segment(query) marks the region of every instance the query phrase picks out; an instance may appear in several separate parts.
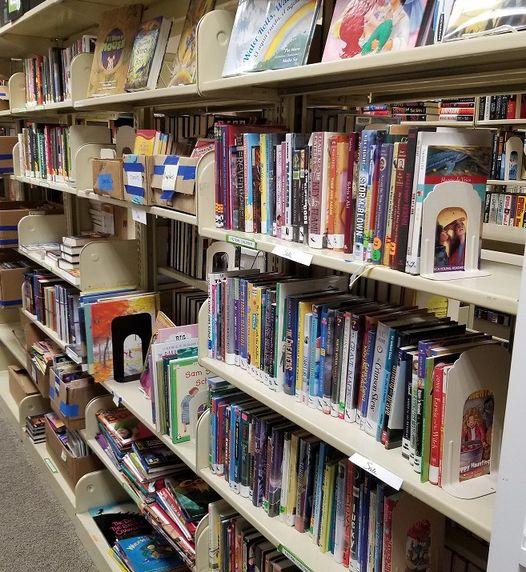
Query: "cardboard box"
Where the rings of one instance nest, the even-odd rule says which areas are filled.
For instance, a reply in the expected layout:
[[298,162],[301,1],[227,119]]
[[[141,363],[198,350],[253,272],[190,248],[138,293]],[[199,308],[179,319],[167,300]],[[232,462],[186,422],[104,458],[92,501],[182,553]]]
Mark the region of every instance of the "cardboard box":
[[124,196],[124,191],[122,174],[123,164],[122,159],[100,159],[96,158],[92,160],[93,184],[94,193],[104,196],[116,199],[123,200]]
[[[21,293],[21,288],[24,281],[24,275],[28,267],[20,268],[0,268],[0,307],[20,306],[22,304]],[[11,262],[24,259],[10,250],[0,250],[0,263],[7,262]]]
[[[156,155],[154,158],[154,164],[151,185],[152,204],[170,208],[189,214],[196,214],[195,185],[198,157],[188,157],[173,155]],[[176,179],[169,184],[172,177]]]
[[86,405],[94,398],[104,393],[104,389],[101,385],[94,383],[92,379],[86,373],[86,377],[65,383],[58,378],[51,369],[49,373],[49,394],[52,409],[64,422],[68,429],[77,430],[85,428],[85,413]]
[[124,197],[126,201],[140,205],[151,205],[151,179],[153,171],[153,156],[128,154],[123,156],[123,169]]
[[82,476],[89,473],[104,468],[101,462],[94,454],[90,454],[84,457],[74,457],[71,452],[67,449],[52,428],[47,418],[45,422],[46,443],[46,447],[50,455],[61,473],[73,488]]
[[[9,201],[5,202],[0,202],[0,248],[12,248],[18,246],[18,222],[24,217],[29,215],[31,209],[31,205],[16,201]],[[1,144],[0,146],[0,154],[2,153]],[[2,166],[2,162],[0,160],[0,167]]]
[[30,395],[34,395],[40,393],[32,381],[26,369],[18,366],[10,365],[8,368],[9,388],[11,395],[14,399],[17,405],[26,397]]

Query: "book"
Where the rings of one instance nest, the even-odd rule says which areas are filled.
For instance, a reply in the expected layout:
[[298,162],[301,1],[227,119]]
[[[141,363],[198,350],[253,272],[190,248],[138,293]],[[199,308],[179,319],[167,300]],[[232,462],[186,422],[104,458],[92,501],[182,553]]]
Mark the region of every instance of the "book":
[[359,0],[337,0],[323,54],[322,61],[330,61],[412,48],[417,45],[421,29],[425,24],[426,8],[433,3],[429,0],[416,0],[404,3],[386,3],[379,1],[363,2]]
[[237,10],[223,70],[223,77],[272,69],[279,69],[299,66],[305,64],[308,54],[320,6],[319,0],[271,0],[264,2],[252,2],[248,0],[240,0]]
[[159,75],[163,60],[173,21],[173,20],[160,16],[141,24],[134,41],[133,48],[128,69],[125,86],[126,91],[133,91],[147,89],[155,89]]
[[128,67],[135,36],[139,26],[142,13],[142,6],[137,4],[125,7],[113,9],[103,13],[99,26],[95,51],[88,88],[88,97],[103,96],[124,92]]

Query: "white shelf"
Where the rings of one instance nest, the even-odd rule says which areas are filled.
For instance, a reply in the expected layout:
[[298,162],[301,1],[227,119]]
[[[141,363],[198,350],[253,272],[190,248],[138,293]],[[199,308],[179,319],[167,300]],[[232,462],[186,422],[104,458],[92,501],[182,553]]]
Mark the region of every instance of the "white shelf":
[[60,102],[51,102],[18,108],[14,108],[10,110],[11,115],[16,116],[24,116],[39,115],[47,113],[65,112],[73,110],[73,103],[71,99]]
[[488,179],[487,181],[487,185],[509,186],[526,186],[526,180],[506,180],[492,179]]
[[67,345],[58,335],[56,332],[38,320],[36,316],[32,314],[28,311],[22,308],[20,310],[23,315],[40,329],[43,333],[57,344],[61,348],[65,350]]
[[[369,265],[364,274],[365,277],[404,287],[444,296],[512,314],[517,314],[521,267],[489,260],[482,260],[481,269],[490,273],[490,275],[473,278],[444,281],[432,280],[391,269],[380,265]],[[351,260],[351,255],[325,249],[321,250],[310,248],[304,245],[278,239],[267,235],[242,233],[209,227],[199,229],[201,235],[218,240],[227,241],[227,236],[236,236],[255,241],[255,249],[271,253],[276,246],[280,245],[312,256],[312,264],[348,273],[363,270],[363,263]]]
[[449,127],[474,128],[474,121],[457,121],[437,120],[435,121],[401,121],[400,123],[403,125],[419,127]]
[[441,488],[428,483],[421,483],[419,476],[402,456],[400,448],[389,450],[361,430],[356,423],[348,423],[313,409],[298,401],[292,396],[270,390],[246,371],[238,367],[202,356],[199,361],[203,366],[266,405],[347,455],[357,452],[382,466],[403,479],[403,489],[486,540],[490,538],[493,501],[493,495],[473,500],[458,499],[448,494]]
[[20,365],[25,367],[26,363],[26,353],[23,344],[24,335],[19,322],[8,322],[6,323],[0,323],[0,342],[4,345],[17,361]]
[[517,119],[505,119],[483,120],[476,120],[476,126],[488,126],[496,128],[500,126],[513,125],[526,125],[526,118],[521,118]]
[[18,252],[44,268],[48,270],[68,283],[78,288],[80,287],[80,278],[71,274],[55,265],[53,265],[45,261],[44,257],[40,256],[34,251],[30,251],[19,245]]
[[511,226],[498,225],[490,223],[484,223],[482,236],[484,239],[502,242],[518,244],[526,244],[526,228],[523,228]]
[[12,175],[11,179],[18,182],[50,189],[68,193],[71,194],[77,194],[76,189],[70,184],[66,182],[62,182],[52,181],[45,179],[35,178],[16,175]]
[[158,273],[162,275],[173,279],[179,281],[188,285],[206,292],[208,289],[208,282],[205,280],[196,279],[189,276],[183,273],[168,267],[158,267],[157,269]]
[[196,470],[196,444],[195,440],[182,443],[174,444],[168,435],[164,435],[158,432],[152,419],[151,401],[146,397],[139,387],[139,381],[135,381],[124,383],[118,383],[114,381],[106,381],[101,384],[114,396],[114,401],[123,405],[141,421],[147,427],[190,468],[194,471]]

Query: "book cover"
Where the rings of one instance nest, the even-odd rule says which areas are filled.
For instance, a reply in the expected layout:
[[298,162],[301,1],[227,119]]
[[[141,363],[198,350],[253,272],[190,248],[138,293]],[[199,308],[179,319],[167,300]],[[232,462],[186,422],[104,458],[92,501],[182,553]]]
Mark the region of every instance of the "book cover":
[[158,536],[151,534],[146,534],[140,536],[117,540],[117,551],[130,566],[133,570],[140,570],[146,572],[168,572],[186,568],[175,550]]
[[88,89],[88,97],[109,95],[124,92],[126,77],[134,40],[140,21],[142,13],[142,6],[137,4],[108,11],[103,14],[100,22]]
[[133,153],[135,155],[154,155],[154,150],[157,131],[153,129],[140,129],[136,131],[136,134]]
[[280,69],[305,65],[320,6],[319,0],[270,0],[266,2],[256,2],[249,0],[241,0],[238,6],[223,71],[223,77],[245,73],[273,69]]
[[128,69],[125,87],[126,91],[132,91],[146,89],[155,89],[161,65],[172,24],[171,20],[160,16],[141,24],[134,41],[133,48]]
[[199,365],[196,357],[192,357],[173,360],[170,363],[170,430],[173,443],[189,441],[195,432],[197,421],[206,408],[207,393],[207,377],[206,370]]
[[368,55],[374,53],[382,53],[412,48],[416,46],[425,11],[429,0],[413,0],[409,2],[385,2],[381,0],[338,0],[335,7],[332,20],[323,55],[322,62]]
[[196,42],[196,35],[198,23],[204,15],[213,9],[215,4],[215,0],[195,0],[189,3],[186,16],[175,57],[173,76],[170,82],[169,86],[195,83],[197,63]]

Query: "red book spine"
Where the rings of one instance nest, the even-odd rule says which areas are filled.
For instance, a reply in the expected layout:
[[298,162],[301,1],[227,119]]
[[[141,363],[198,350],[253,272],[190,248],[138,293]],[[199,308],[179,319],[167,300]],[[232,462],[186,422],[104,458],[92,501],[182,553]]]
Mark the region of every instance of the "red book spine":
[[349,141],[346,194],[345,199],[345,207],[344,222],[345,226],[344,231],[344,251],[347,253],[352,253],[353,245],[354,208],[353,191],[353,187],[354,173],[356,165],[359,134],[354,132],[350,134]]
[[407,155],[407,142],[402,142],[399,144],[395,179],[395,193],[393,205],[392,222],[389,264],[390,267],[396,269],[396,262],[400,229],[401,196],[402,194],[404,179],[404,172]]
[[506,119],[515,119],[516,114],[516,110],[517,96],[515,95],[511,95],[513,96],[510,96],[507,102],[506,111]]
[[431,434],[429,466],[429,482],[435,484],[439,484],[439,473],[442,431],[442,422],[443,378],[443,372],[444,364],[439,364],[434,368],[433,375],[432,413],[431,418]]
[[345,524],[344,537],[343,562],[344,567],[348,569],[350,558],[350,552],[351,530],[353,505],[354,495],[353,497],[354,474],[354,467],[353,463],[349,461],[347,465],[346,490],[345,495],[345,515],[344,520]]
[[337,174],[336,170],[338,137],[333,135],[329,140],[329,182],[328,189],[327,212],[327,234],[332,236],[335,232],[335,219],[336,197],[336,182]]
[[391,497],[386,497],[384,500],[384,518],[383,523],[384,525],[383,536],[382,572],[392,572],[392,524],[394,508],[396,504],[396,500]]

